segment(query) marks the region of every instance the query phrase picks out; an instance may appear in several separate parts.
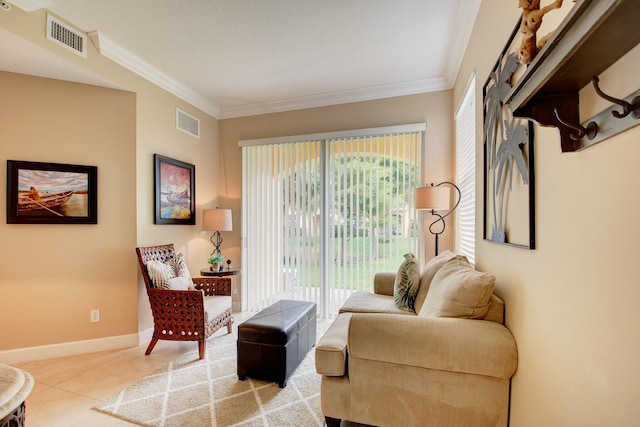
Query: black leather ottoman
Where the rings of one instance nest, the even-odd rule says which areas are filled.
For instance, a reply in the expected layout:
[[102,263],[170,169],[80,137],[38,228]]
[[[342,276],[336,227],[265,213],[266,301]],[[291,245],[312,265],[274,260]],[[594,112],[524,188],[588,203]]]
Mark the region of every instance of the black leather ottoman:
[[277,382],[281,388],[286,387],[286,381],[316,342],[316,304],[311,302],[288,300],[281,300],[266,308],[251,318],[238,326],[237,355],[237,372],[239,380],[244,380],[249,377],[261,380]]

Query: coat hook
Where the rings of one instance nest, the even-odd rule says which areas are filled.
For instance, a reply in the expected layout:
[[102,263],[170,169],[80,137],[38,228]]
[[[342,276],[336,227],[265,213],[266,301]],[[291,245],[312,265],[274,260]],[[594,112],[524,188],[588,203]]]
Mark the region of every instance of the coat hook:
[[615,98],[604,93],[600,88],[598,84],[600,79],[596,76],[591,79],[591,81],[597,94],[604,99],[620,106],[623,108],[623,112],[621,113],[615,110],[611,112],[614,117],[619,118],[623,118],[631,113],[632,117],[636,119],[640,118],[640,97],[635,97],[632,101],[632,103],[627,102],[627,101]]
[[573,132],[570,135],[571,139],[576,140],[580,140],[586,136],[591,140],[596,136],[598,129],[597,124],[592,121],[588,123],[586,128],[578,124],[570,124],[560,118],[559,114],[556,108],[554,108],[554,112],[557,119],[561,124],[577,132],[577,136],[575,136]]

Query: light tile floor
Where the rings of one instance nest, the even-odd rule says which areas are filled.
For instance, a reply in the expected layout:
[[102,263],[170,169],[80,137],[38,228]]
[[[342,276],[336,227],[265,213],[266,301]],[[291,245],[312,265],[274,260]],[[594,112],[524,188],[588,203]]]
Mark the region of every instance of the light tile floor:
[[[117,427],[137,425],[90,409],[95,405],[164,366],[184,353],[198,348],[196,342],[179,342],[159,341],[149,356],[144,355],[148,342],[138,347],[36,361],[13,365],[32,374],[36,385],[26,401],[25,424],[29,427]],[[236,325],[250,317],[255,313],[234,313]],[[221,328],[216,334],[226,334],[226,328]],[[214,345],[210,339],[208,345]]]

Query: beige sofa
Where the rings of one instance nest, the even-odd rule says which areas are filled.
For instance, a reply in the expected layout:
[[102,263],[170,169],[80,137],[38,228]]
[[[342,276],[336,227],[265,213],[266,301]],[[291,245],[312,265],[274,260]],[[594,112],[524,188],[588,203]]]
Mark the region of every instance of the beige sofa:
[[[415,313],[399,310],[393,300],[395,273],[378,273],[374,280],[374,292],[360,291],[353,294],[342,307],[338,316],[316,347],[316,370],[321,376],[321,407],[328,426],[338,426],[341,419],[376,426],[391,426],[484,427],[508,425],[510,379],[517,369],[517,348],[513,336],[503,324],[504,302],[493,293],[493,276],[473,270],[464,257],[446,252],[430,260],[420,276],[420,286],[415,303]],[[485,282],[474,290],[468,283],[470,275]],[[477,300],[467,298],[475,292]],[[446,304],[438,305],[444,299]]]

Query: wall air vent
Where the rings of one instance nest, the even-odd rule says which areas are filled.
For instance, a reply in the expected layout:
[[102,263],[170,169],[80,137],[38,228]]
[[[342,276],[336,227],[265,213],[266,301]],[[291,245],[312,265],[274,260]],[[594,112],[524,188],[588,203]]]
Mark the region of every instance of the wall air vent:
[[196,118],[181,110],[176,107],[176,128],[195,137],[200,138],[200,121]]
[[47,21],[46,38],[51,41],[64,47],[85,58],[87,57],[86,48],[87,50],[87,36],[59,20],[51,15],[47,14]]

